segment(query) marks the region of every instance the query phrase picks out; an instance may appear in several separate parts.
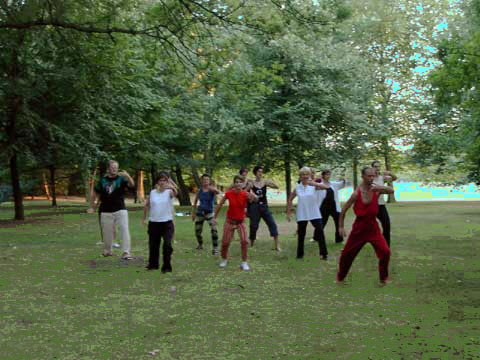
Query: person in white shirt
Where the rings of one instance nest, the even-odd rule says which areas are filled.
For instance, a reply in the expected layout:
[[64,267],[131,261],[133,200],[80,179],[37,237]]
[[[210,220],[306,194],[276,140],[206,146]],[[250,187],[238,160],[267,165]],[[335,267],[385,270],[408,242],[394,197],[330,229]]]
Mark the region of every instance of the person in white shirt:
[[323,229],[326,225],[330,216],[333,218],[335,225],[335,242],[340,244],[343,240],[343,237],[339,233],[339,216],[341,211],[341,207],[339,197],[339,190],[345,187],[345,180],[343,179],[337,182],[330,182],[331,171],[327,169],[322,171],[322,183],[329,187],[325,192],[322,203],[320,209],[322,219]]
[[171,255],[173,251],[172,244],[172,239],[174,232],[173,215],[172,210],[173,200],[177,195],[176,187],[166,172],[160,172],[155,187],[151,192],[145,204],[142,224],[145,225],[145,220],[149,212],[148,230],[149,238],[149,258],[147,270],[155,270],[159,268],[160,244],[163,237],[163,246],[162,250],[163,256],[163,264],[161,269],[161,273],[172,272],[171,259]]
[[[383,235],[389,247],[390,247],[390,220],[385,201],[384,196],[380,195],[378,199],[379,208],[378,212],[377,217],[382,225]],[[385,183],[389,183],[391,187],[391,183],[397,179],[397,178],[393,173],[388,171],[380,172],[381,166],[380,162],[378,160],[374,160],[371,165],[374,170],[376,176],[373,183],[380,186],[384,186]]]
[[296,209],[297,231],[298,238],[297,249],[297,259],[303,258],[304,254],[304,242],[308,221],[314,226],[314,239],[318,242],[320,255],[324,261],[328,259],[328,253],[323,232],[322,219],[319,206],[319,190],[324,190],[328,188],[326,185],[313,181],[311,177],[312,173],[309,167],[304,167],[299,171],[300,181],[289,197],[287,208],[287,218],[289,222],[291,218],[291,210],[293,199],[298,196],[298,200]]

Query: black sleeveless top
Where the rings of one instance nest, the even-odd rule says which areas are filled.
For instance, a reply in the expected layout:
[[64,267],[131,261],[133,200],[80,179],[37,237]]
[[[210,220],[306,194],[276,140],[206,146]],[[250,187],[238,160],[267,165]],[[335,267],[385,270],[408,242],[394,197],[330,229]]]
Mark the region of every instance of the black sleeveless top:
[[258,198],[258,203],[267,205],[267,187],[266,185],[262,186],[264,187],[258,188],[254,185],[253,185],[252,189],[254,193]]

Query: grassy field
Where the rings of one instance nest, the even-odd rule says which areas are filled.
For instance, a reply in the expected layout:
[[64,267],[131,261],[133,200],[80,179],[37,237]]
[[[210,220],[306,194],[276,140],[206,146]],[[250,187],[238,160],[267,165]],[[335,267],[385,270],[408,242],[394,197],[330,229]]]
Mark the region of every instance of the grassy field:
[[[231,246],[231,261],[225,270],[218,268],[218,258],[211,255],[208,228],[204,228],[206,250],[196,251],[191,218],[177,216],[172,275],[145,271],[144,259],[148,256],[146,231],[140,224],[141,214],[140,207],[129,211],[134,260],[126,262],[117,257],[101,258],[97,215],[81,213],[86,207],[78,204],[63,204],[54,212],[42,203],[27,203],[28,221],[23,226],[7,221],[14,215],[11,206],[0,205],[0,359],[480,359],[480,353],[480,224],[480,202],[465,202],[400,203],[389,206],[392,225],[391,283],[385,287],[378,287],[377,262],[372,248],[367,244],[354,263],[346,287],[335,284],[336,260],[343,246],[333,244],[333,223],[327,225],[327,242],[332,261],[319,261],[317,245],[307,242],[305,260],[295,260],[295,222],[287,223],[280,207],[275,209],[283,252],[279,254],[272,251],[272,243],[263,223],[255,247],[249,250],[251,273],[240,272],[240,247],[237,239]],[[349,212],[348,229],[353,218]]]

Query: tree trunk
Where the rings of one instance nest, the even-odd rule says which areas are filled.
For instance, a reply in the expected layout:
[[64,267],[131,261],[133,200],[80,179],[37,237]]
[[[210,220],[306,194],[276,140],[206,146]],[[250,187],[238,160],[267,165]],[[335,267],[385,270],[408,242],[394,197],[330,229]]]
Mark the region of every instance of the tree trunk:
[[285,166],[285,172],[286,192],[286,199],[288,205],[288,200],[292,191],[291,182],[291,163],[290,154],[288,151],[287,153],[284,160]]
[[51,193],[52,207],[56,207],[57,206],[56,187],[56,179],[55,174],[56,176],[56,171],[55,166],[52,165],[48,167],[50,175],[50,189]]
[[352,161],[352,166],[353,184],[353,190],[355,190],[358,186],[358,160],[356,156],[354,154]]
[[[199,175],[198,172],[197,168],[193,167],[192,168],[192,175],[194,180],[197,187],[198,188],[202,187],[201,186],[201,180]],[[212,178],[211,180],[213,180]]]
[[47,199],[48,200],[50,201],[51,199],[49,186],[47,178],[44,172],[42,172],[43,186]]
[[15,216],[14,219],[17,220],[23,220],[25,219],[24,215],[23,196],[21,189],[19,178],[17,159],[17,155],[15,151],[10,160],[10,165],[11,181],[14,199]]
[[90,176],[90,170],[88,170],[88,181],[86,189],[86,198],[87,204],[88,202],[91,208],[93,205],[95,205],[90,203],[92,196],[94,193],[95,183],[97,171],[97,169],[96,167],[93,171],[93,172]]
[[144,174],[143,170],[141,170],[137,172],[136,192],[136,196],[137,202],[142,203],[146,202],[145,201],[144,181]]
[[[21,109],[22,103],[22,97],[16,94],[18,83],[22,69],[19,63],[18,53],[23,43],[25,32],[19,32],[17,42],[18,46],[12,49],[11,63],[8,69],[8,77],[9,89],[5,90],[7,95],[6,97],[8,109],[6,131],[7,139],[6,141],[7,149],[13,147],[18,140],[16,131],[18,115]],[[14,216],[15,220],[25,220],[23,201],[23,195],[21,190],[17,159],[17,151],[13,148],[10,153],[9,163],[12,189],[13,190],[15,215]]]
[[179,202],[181,206],[191,206],[190,193],[188,188],[185,183],[183,179],[182,170],[179,164],[177,162],[175,169],[176,178],[179,191],[178,192],[178,196]]

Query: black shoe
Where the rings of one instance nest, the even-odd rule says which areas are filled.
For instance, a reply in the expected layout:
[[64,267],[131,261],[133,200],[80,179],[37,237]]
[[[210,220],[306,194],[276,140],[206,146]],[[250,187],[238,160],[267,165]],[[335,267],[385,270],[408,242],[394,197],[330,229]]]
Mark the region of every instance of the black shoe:
[[204,245],[200,244],[195,248],[198,250],[203,250],[203,246]]
[[146,269],[147,271],[158,270],[159,268],[160,267],[156,267],[146,266]]
[[327,261],[328,260],[328,256],[326,255],[322,255],[322,260]]
[[172,267],[170,266],[162,266],[161,271],[164,274],[168,272],[172,272]]

